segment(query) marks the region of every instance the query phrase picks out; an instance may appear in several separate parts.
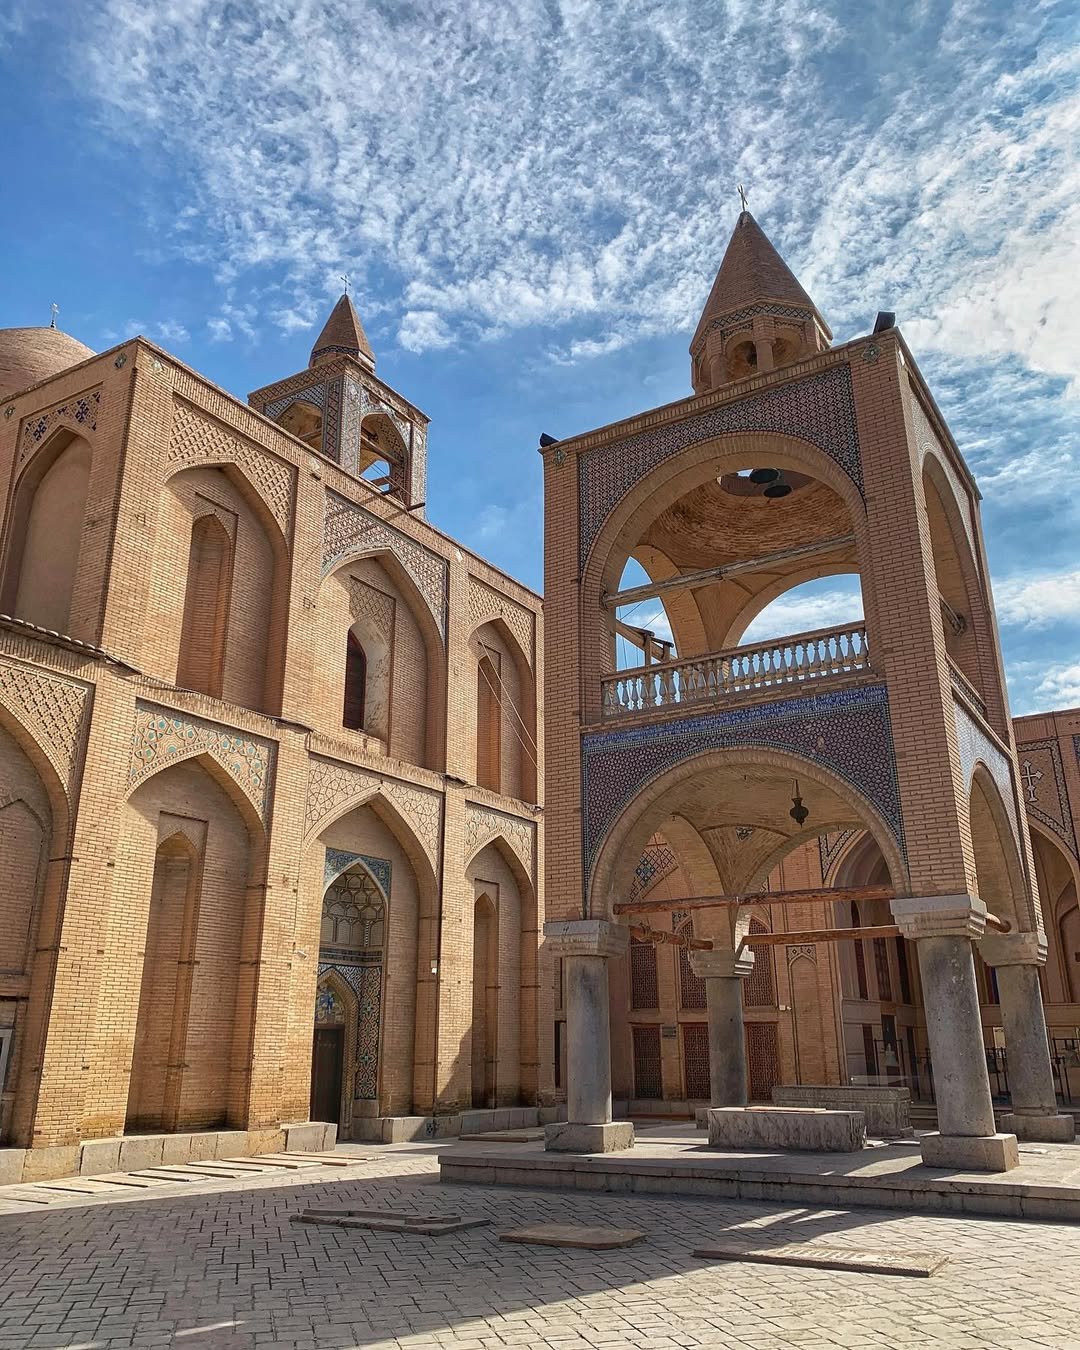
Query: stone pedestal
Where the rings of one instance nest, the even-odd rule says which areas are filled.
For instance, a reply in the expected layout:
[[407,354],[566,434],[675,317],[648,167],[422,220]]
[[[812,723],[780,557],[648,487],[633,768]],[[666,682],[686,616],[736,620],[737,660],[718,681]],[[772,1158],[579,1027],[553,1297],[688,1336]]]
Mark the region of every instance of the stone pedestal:
[[710,1102],[712,1107],[742,1107],[747,1104],[748,1092],[743,1008],[742,981],[753,971],[754,953],[746,948],[738,952],[731,950],[692,950],[688,956],[692,972],[705,981],[708,1027],[710,1074]]
[[625,953],[629,939],[628,929],[600,919],[546,922],[544,932],[550,953],[564,962],[567,1022],[567,1121],[546,1126],[545,1148],[556,1151],[607,1152],[633,1146],[633,1126],[628,1122],[612,1123],[608,981],[607,960]]
[[1059,1113],[1038,971],[1045,960],[1045,940],[1039,933],[989,934],[980,945],[980,953],[996,972],[1005,1039],[1011,1110],[1003,1119],[1003,1127],[1026,1141],[1071,1143],[1076,1132],[1073,1116]]
[[1004,1171],[1018,1164],[1014,1136],[997,1136],[996,1132],[974,970],[972,942],[984,935],[986,908],[979,898],[966,895],[896,898],[890,906],[904,937],[915,941],[918,954],[934,1080],[939,1132],[922,1139],[922,1156],[927,1165],[952,1166],[968,1170]]

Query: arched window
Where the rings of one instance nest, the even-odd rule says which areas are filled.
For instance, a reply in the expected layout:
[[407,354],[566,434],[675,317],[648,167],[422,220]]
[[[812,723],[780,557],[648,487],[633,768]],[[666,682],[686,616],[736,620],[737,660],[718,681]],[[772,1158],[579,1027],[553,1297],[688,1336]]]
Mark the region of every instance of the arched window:
[[177,684],[220,698],[222,693],[233,566],[233,548],[231,538],[219,519],[213,513],[196,518],[192,527],[177,673]]
[[497,792],[501,790],[501,705],[498,692],[499,674],[490,656],[484,655],[478,663],[477,690],[477,784]]
[[[7,612],[50,630],[68,634],[91,467],[91,453],[87,443],[77,438],[60,451],[40,478],[28,504],[23,492],[32,485],[32,476],[19,489],[13,514],[13,558],[18,557],[6,586],[5,605],[12,605]],[[32,463],[27,475],[34,475],[41,470]]]
[[354,633],[350,630],[347,641],[345,682],[343,716],[343,726],[349,729],[363,730],[365,721],[366,688],[367,682],[367,658],[363,647]]

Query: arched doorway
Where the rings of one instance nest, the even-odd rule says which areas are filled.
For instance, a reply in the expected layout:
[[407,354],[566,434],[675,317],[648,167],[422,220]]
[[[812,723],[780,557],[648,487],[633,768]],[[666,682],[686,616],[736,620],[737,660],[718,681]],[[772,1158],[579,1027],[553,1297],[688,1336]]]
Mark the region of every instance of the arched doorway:
[[311,1118],[336,1123],[344,1138],[349,1135],[354,1114],[375,1114],[378,1109],[382,1010],[385,954],[389,919],[387,893],[390,882],[390,861],[327,849],[320,932],[320,976],[316,991],[312,1051]]

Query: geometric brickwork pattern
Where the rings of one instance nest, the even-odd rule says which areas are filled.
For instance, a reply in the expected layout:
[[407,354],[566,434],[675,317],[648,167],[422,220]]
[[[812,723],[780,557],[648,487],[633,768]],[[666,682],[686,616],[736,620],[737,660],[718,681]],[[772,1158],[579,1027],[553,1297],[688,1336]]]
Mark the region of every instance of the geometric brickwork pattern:
[[438,873],[441,829],[442,799],[440,793],[379,775],[360,768],[312,756],[306,807],[305,834],[317,829],[328,816],[345,814],[341,808],[351,803],[358,804],[376,791],[393,803],[424,849],[434,870]]
[[57,426],[63,424],[81,433],[96,431],[101,402],[100,388],[95,388],[33,415],[23,426],[19,452],[18,465],[20,469]]
[[959,755],[965,788],[970,793],[973,775],[978,761],[983,763],[996,784],[1009,820],[1014,839],[1019,847],[1020,836],[1010,762],[1005,754],[997,748],[969,714],[957,703],[953,703]]
[[534,631],[533,616],[529,611],[470,576],[469,583],[469,612],[470,624],[473,629],[494,618],[501,619],[516,639],[531,668],[534,658]]
[[719,329],[724,340],[731,334],[748,327],[756,315],[793,319],[801,323],[813,320],[813,314],[810,309],[765,302],[727,313],[711,321],[699,336],[691,348],[691,354],[696,356],[706,344],[707,335],[712,331]]
[[380,590],[350,576],[348,582],[350,601],[350,616],[353,622],[364,620],[370,621],[379,633],[389,641],[393,639],[395,607],[393,598]]
[[417,542],[364,509],[327,490],[322,569],[324,576],[348,556],[381,551],[390,551],[416,585],[432,613],[441,635],[445,637],[448,565],[446,561]]
[[628,901],[634,901],[650,890],[678,868],[678,861],[669,846],[664,843],[650,844],[645,849],[635,871],[628,894]]
[[725,434],[759,432],[789,434],[814,444],[838,464],[862,493],[863,481],[850,373],[847,365],[836,365],[811,376],[725,404],[674,423],[650,429],[588,451],[579,456],[580,560],[582,567],[605,518],[637,482],[664,461],[694,445]]
[[198,755],[207,754],[224,767],[254,806],[261,820],[266,824],[273,767],[276,748],[272,742],[214,723],[141,702],[136,704],[128,774],[129,790],[164,766]]
[[1020,786],[1027,814],[1055,834],[1076,857],[1077,847],[1058,741],[1056,739],[1026,743],[1017,746],[1020,776]]
[[903,824],[885,685],[872,685],[825,694],[780,700],[740,709],[719,711],[637,727],[585,735],[582,746],[584,863],[587,880],[604,836],[625,807],[650,781],[694,757],[721,748],[757,748],[791,753],[834,772],[878,810],[904,856]]
[[820,867],[822,878],[826,878],[833,864],[849,842],[857,835],[863,832],[857,829],[845,829],[837,831],[827,832],[818,837]]
[[225,427],[178,399],[175,403],[172,433],[167,458],[169,473],[193,464],[206,462],[235,464],[243,471],[279,526],[286,543],[290,542],[290,526],[295,471],[293,467],[229,432]]
[[511,848],[529,877],[533,876],[535,824],[485,807],[467,803],[465,822],[466,854],[470,858],[492,839],[501,835]]
[[0,701],[25,728],[47,757],[70,796],[77,776],[80,753],[85,736],[90,691],[86,685],[0,658]]

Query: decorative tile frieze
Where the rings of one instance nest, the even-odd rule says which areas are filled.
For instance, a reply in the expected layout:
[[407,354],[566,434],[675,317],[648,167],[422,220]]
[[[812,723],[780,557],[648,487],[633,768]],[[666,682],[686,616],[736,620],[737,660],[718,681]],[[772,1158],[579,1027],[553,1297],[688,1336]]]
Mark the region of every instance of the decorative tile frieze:
[[905,851],[902,815],[885,685],[872,685],[810,696],[791,698],[740,708],[586,735],[582,742],[583,836],[586,879],[590,875],[602,842],[624,809],[649,783],[675,767],[708,752],[723,749],[755,748],[790,753],[833,772],[873,806],[888,826],[902,855]]
[[332,817],[336,819],[354,806],[362,804],[377,793],[393,804],[417,838],[437,874],[439,864],[442,814],[442,798],[439,793],[391,778],[382,777],[369,770],[312,756],[310,766],[304,832],[309,833],[320,828]]
[[446,621],[448,564],[446,560],[370,512],[327,489],[326,498],[322,569],[324,577],[345,559],[380,552],[391,552],[417,587],[433,615],[440,634],[445,637]]
[[466,854],[470,858],[494,838],[501,836],[513,851],[529,877],[533,878],[536,824],[514,816],[467,802],[465,823]]
[[73,792],[85,741],[90,705],[90,688],[85,684],[0,658],[0,701],[41,748],[70,797]]
[[711,321],[691,348],[691,355],[697,356],[705,345],[710,331],[719,330],[724,341],[732,334],[752,327],[753,318],[758,315],[791,320],[801,324],[814,321],[813,310],[809,307],[800,307],[766,302],[721,315]]
[[[1077,847],[1071,810],[1068,798],[1059,744],[1056,739],[1025,743],[1017,747],[1020,778],[1020,788],[1027,815],[1054,833],[1076,857]],[[1077,744],[1078,760],[1080,762],[1080,744]]]
[[647,845],[635,870],[627,898],[631,902],[642,897],[678,868],[678,860],[668,844]]
[[22,425],[17,466],[17,472],[21,470],[39,448],[59,426],[66,426],[82,435],[95,433],[101,408],[101,390],[100,385],[29,416]]
[[994,743],[960,703],[954,701],[954,715],[959,755],[965,789],[969,794],[976,766],[980,762],[984,764],[996,784],[1006,811],[1016,845],[1021,848],[1021,836],[1018,821],[1012,771],[1009,759]]
[[296,471],[293,465],[277,458],[237,435],[179,398],[175,404],[172,432],[167,458],[167,466],[170,473],[198,464],[232,463],[241,469],[263,501],[281,530],[287,545],[290,543],[290,530]]
[[369,871],[388,898],[390,893],[392,867],[388,860],[329,847],[325,849],[323,886],[328,888],[336,878],[358,863]]
[[747,395],[665,425],[654,427],[585,452],[579,457],[580,557],[582,568],[605,519],[633,487],[664,461],[700,443],[728,434],[770,432],[798,437],[818,447],[844,471],[862,494],[863,480],[850,370],[842,363],[806,377]]
[[517,640],[530,667],[534,664],[535,647],[534,636],[534,616],[529,610],[474,578],[470,576],[468,600],[470,625],[473,629],[493,619],[501,619]]
[[818,837],[820,868],[823,882],[827,876],[832,866],[851,840],[862,832],[857,829],[846,829],[838,831],[827,832]]
[[137,702],[131,741],[128,776],[129,791],[160,769],[189,758],[206,754],[223,766],[251,802],[264,825],[267,819],[276,748],[272,742],[221,724],[195,718],[154,705]]

